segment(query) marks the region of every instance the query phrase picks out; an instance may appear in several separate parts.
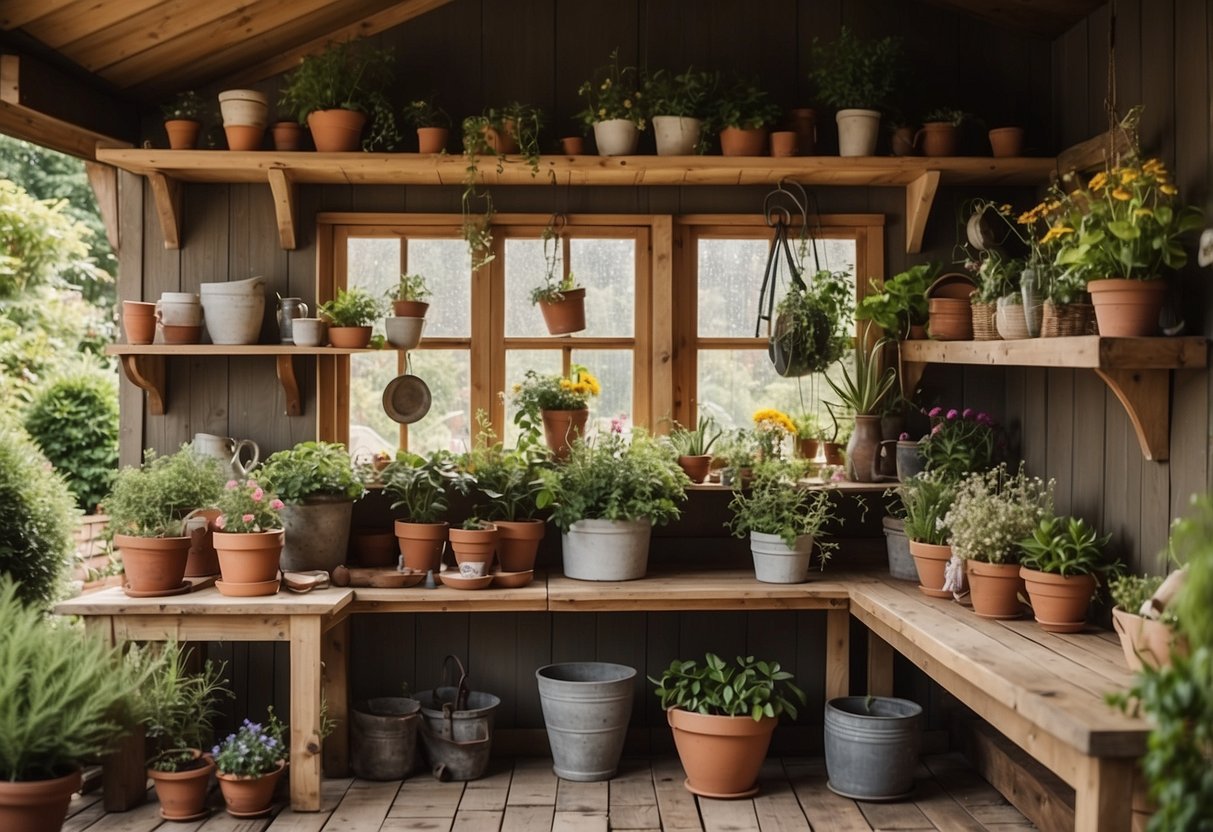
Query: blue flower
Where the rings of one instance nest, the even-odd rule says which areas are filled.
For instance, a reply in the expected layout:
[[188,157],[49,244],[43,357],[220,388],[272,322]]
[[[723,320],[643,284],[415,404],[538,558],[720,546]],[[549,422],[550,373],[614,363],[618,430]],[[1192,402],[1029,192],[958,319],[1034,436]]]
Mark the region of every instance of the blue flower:
[[215,745],[212,750],[212,755],[218,756],[221,752],[220,747],[219,745]]

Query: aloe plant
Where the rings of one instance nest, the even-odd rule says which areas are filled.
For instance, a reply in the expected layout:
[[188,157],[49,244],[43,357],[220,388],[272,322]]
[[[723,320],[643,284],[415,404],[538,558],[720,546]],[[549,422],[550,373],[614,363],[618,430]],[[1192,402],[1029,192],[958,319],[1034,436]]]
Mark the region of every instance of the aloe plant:
[[[881,352],[890,339],[882,338],[875,342],[866,350],[858,345],[855,352],[854,374],[844,365],[842,381],[836,381],[826,376],[825,380],[845,407],[857,415],[874,415],[879,413],[881,402],[891,389],[896,380],[896,370],[892,367],[883,367]],[[866,336],[860,340],[861,345],[867,340]]]

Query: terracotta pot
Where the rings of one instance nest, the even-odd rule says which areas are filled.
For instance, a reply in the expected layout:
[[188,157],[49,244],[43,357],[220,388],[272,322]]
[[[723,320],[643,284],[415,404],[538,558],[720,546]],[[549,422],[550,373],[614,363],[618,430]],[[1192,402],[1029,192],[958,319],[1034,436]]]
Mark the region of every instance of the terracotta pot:
[[484,528],[471,530],[467,529],[453,528],[449,529],[449,540],[457,564],[468,562],[485,563],[491,565],[498,538],[498,532],[495,526],[491,528]]
[[1069,633],[1078,632],[1085,628],[1088,608],[1097,585],[1095,578],[1089,575],[1062,576],[1021,567],[1021,575],[1024,580],[1035,618],[1040,627],[1049,632]]
[[965,564],[973,610],[979,616],[992,619],[1016,619],[1022,616],[1022,607],[1018,598],[1023,583],[1019,573],[1019,564],[997,564],[987,563],[966,559]]
[[76,770],[62,777],[54,779],[11,782],[0,778],[0,828],[6,832],[47,832],[60,829],[64,821],[72,795],[80,789],[82,780],[80,771]]
[[275,151],[300,151],[303,147],[304,139],[302,126],[295,121],[281,121],[274,124],[271,131]]
[[815,155],[817,138],[816,113],[813,108],[794,108],[789,113],[790,128],[797,134],[797,156],[810,156]]
[[147,345],[153,343],[156,329],[155,304],[149,302],[123,301],[123,323],[126,333],[127,343],[133,345]]
[[417,523],[402,521],[395,521],[394,530],[405,567],[423,572],[432,570],[437,574],[440,568],[444,549],[448,534],[449,524],[445,522],[437,523]]
[[219,574],[219,555],[215,551],[215,522],[222,513],[216,508],[204,508],[194,512],[195,516],[206,518],[206,530],[190,536],[190,553],[185,562],[185,578],[201,578]]
[[722,156],[763,156],[767,155],[768,139],[768,131],[764,128],[747,129],[731,127],[722,128],[719,135],[721,146]]
[[336,109],[334,110],[314,111],[308,115],[307,121],[317,152],[351,152],[359,149],[362,130],[367,120],[365,114],[356,111]]
[[956,156],[958,152],[959,132],[956,125],[946,122],[929,122],[924,124],[915,137],[915,144],[920,145],[924,156],[929,157],[949,157]]
[[163,337],[163,343],[170,345],[188,345],[201,343],[202,325],[189,326],[161,325],[160,329]]
[[330,344],[335,348],[356,349],[363,349],[369,345],[372,335],[372,326],[348,327],[329,326],[328,332]]
[[931,597],[944,598],[951,598],[953,593],[942,589],[945,577],[945,568],[952,555],[951,546],[930,544],[909,540],[910,551],[918,571],[920,591]]
[[823,449],[825,463],[829,465],[841,465],[845,464],[845,455],[843,447],[840,443],[832,442],[824,442]]
[[693,483],[703,483],[706,479],[710,469],[711,455],[683,455],[678,457],[678,463]]
[[797,440],[796,446],[797,456],[802,459],[807,460],[815,460],[821,447],[820,439],[802,438]]
[[200,764],[186,770],[170,772],[147,769],[146,776],[153,780],[160,807],[161,817],[171,821],[187,821],[196,819],[205,813],[210,776],[215,771],[215,765],[209,756],[204,756],[200,750],[192,749],[193,756]]
[[357,563],[364,567],[383,567],[396,565],[399,553],[395,533],[391,530],[367,529],[360,529],[353,532],[354,543],[353,547]]
[[236,151],[256,151],[261,149],[265,133],[265,126],[251,125],[225,125],[224,130],[229,150]]
[[770,134],[770,156],[785,158],[798,155],[798,134],[793,131],[775,131]]
[[541,412],[546,443],[558,460],[567,459],[573,442],[579,437],[584,436],[588,415],[588,408],[577,410],[545,410]]
[[171,119],[164,122],[165,130],[168,138],[170,149],[181,150],[195,149],[201,129],[200,122],[188,119]]
[[575,156],[585,154],[584,137],[574,136],[576,137],[564,137],[560,139],[561,146],[561,150],[564,155]]
[[891,150],[893,155],[901,157],[912,156],[916,155],[916,149],[914,145],[915,130],[911,127],[899,127],[894,130],[891,136]]
[[440,127],[418,127],[417,131],[419,148],[419,153],[426,154],[438,154],[444,151],[449,139],[449,129]]
[[217,531],[213,533],[214,544],[218,555],[223,582],[232,584],[269,582],[276,580],[279,568],[279,561],[285,538],[282,529],[255,533],[230,533]]
[[1023,155],[1024,137],[1024,129],[1020,127],[1003,127],[990,130],[988,134],[992,150],[992,155],[997,158],[1019,157]]
[[498,155],[515,154],[520,151],[520,145],[518,140],[516,123],[514,119],[503,119],[501,132],[491,127],[484,127],[483,134],[485,141],[492,150]]
[[271,773],[255,777],[240,777],[219,772],[216,776],[229,813],[237,817],[252,817],[268,812],[272,804],[275,787],[285,768],[285,762],[280,761],[277,768]]
[[1167,291],[1167,282],[1160,280],[1132,280],[1115,278],[1088,281],[1087,290],[1091,296],[1100,335],[1106,337],[1131,337],[1157,335],[1159,316]]
[[138,592],[166,592],[179,589],[183,583],[191,542],[190,537],[140,537],[115,534],[114,539],[115,546],[122,552],[123,567],[129,589]]
[[876,482],[879,478],[879,457],[881,437],[881,417],[877,415],[855,415],[855,427],[846,447],[846,468],[847,478],[854,482]]
[[968,299],[950,298],[930,298],[929,303],[929,327],[930,337],[935,340],[972,340],[973,334],[971,305]]
[[1127,665],[1131,671],[1138,672],[1146,666],[1156,669],[1171,666],[1172,651],[1185,656],[1188,652],[1186,641],[1169,626],[1160,621],[1148,619],[1115,606],[1112,611],[1114,630],[1118,633]]
[[777,719],[768,717],[756,721],[748,716],[727,716],[705,715],[671,707],[666,713],[680,759],[687,775],[686,788],[694,794],[717,798],[739,798],[756,794],[758,774],[766,756]]
[[908,339],[913,340],[924,340],[928,338],[928,333],[926,325],[915,324],[910,326]]
[[578,288],[561,293],[564,299],[557,301],[540,301],[539,306],[550,334],[555,335],[568,334],[585,330],[585,288]]
[[393,313],[395,317],[399,317],[420,318],[425,316],[430,304],[426,302],[401,300],[392,300]]
[[498,531],[497,557],[500,569],[505,572],[525,572],[533,569],[540,543],[544,537],[546,529],[543,520],[524,520],[522,521],[495,521]]

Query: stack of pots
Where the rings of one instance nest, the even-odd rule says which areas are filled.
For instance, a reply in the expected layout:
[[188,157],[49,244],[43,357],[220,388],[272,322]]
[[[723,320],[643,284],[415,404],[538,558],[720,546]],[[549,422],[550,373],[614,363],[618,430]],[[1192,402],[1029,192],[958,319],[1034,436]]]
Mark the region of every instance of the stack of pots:
[[259,342],[265,310],[264,277],[258,276],[244,280],[215,283],[204,283],[200,285],[201,300],[207,332],[213,344],[236,345],[255,344]]
[[393,316],[385,319],[385,332],[388,343],[396,349],[411,350],[417,347],[421,339],[425,323],[425,316],[429,304],[421,301],[393,300]]
[[255,90],[237,89],[224,91],[219,94],[220,107],[229,149],[235,151],[251,151],[260,149],[268,122],[268,100],[265,94]]
[[201,341],[203,311],[198,294],[186,292],[164,292],[155,306],[155,317],[161,331],[164,344],[196,344]]

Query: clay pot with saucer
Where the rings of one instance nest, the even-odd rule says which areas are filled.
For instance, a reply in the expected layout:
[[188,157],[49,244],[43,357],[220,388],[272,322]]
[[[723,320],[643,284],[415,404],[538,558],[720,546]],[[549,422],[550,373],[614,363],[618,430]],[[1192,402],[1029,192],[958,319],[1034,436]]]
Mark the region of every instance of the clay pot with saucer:
[[173,594],[183,591],[185,572],[191,544],[191,537],[140,537],[121,534],[114,534],[114,544],[121,552],[126,581],[126,592],[136,597]]

